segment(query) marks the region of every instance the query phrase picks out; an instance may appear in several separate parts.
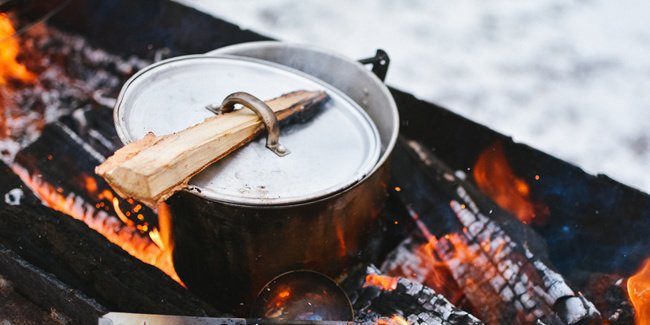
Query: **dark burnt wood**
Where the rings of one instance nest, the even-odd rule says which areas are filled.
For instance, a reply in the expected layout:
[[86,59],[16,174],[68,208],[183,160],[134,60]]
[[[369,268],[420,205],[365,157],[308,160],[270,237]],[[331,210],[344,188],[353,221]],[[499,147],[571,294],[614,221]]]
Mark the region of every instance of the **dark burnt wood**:
[[83,223],[46,207],[21,205],[3,207],[0,211],[0,244],[10,249],[35,266],[53,274],[59,279],[74,288],[83,292],[111,311],[172,314],[178,315],[215,316],[220,315],[217,311],[194,296],[155,267],[143,263],[109,242],[99,234],[89,228]]
[[[169,56],[192,53],[203,53],[218,47],[244,42],[271,39],[257,33],[243,29],[233,24],[172,1],[146,0],[122,0],[114,1],[92,0],[72,0],[69,5],[51,19],[52,22],[65,29],[83,33],[88,40],[114,53],[126,56],[135,55],[152,58],[156,50],[165,49]],[[55,6],[51,3],[44,3],[30,11],[31,17],[38,17]]]
[[[106,310],[114,311],[204,316],[219,316],[219,312],[194,296],[159,270],[134,258],[79,221],[43,206],[26,204],[14,206],[7,205],[2,201],[0,209],[0,245],[4,246],[0,260],[1,269],[0,274],[7,276],[16,286],[16,290],[30,297],[32,301],[43,303],[54,303],[68,298],[69,292],[61,291],[59,299],[39,299],[38,281],[48,281],[49,275],[40,280],[35,276],[38,272],[28,266],[30,265],[54,276],[63,283],[97,301],[99,306],[105,306]],[[1,169],[3,184],[8,184],[12,177],[3,165]],[[12,259],[9,249],[19,255],[26,263]],[[56,294],[56,290],[48,290],[44,284],[41,294]],[[77,317],[85,317],[89,314],[85,308]],[[23,287],[31,282],[37,287]],[[31,271],[20,272],[20,268]]]
[[[0,245],[0,273],[7,279],[11,280],[10,286],[23,296],[30,300],[16,301],[16,297],[10,307],[17,313],[23,309],[38,311],[43,315],[15,315],[17,321],[24,321],[35,316],[41,319],[39,323],[47,321],[54,323],[58,321],[70,321],[87,324],[96,322],[97,318],[110,311],[81,292],[66,285],[51,274],[45,272],[27,262],[14,252]],[[31,321],[37,322],[33,318]]]
[[0,307],[0,320],[4,321],[8,321],[12,324],[59,324],[50,316],[51,312],[38,306],[13,289],[13,284],[4,277],[0,275]]

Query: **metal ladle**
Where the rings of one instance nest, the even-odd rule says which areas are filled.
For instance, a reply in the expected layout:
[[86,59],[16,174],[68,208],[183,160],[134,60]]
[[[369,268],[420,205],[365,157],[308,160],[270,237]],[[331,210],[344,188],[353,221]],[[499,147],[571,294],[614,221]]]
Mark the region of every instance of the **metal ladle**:
[[332,279],[318,272],[307,270],[289,271],[278,276],[265,285],[258,295],[251,309],[251,317],[287,321],[293,320],[310,321],[352,321],[354,317],[352,306],[346,294]]

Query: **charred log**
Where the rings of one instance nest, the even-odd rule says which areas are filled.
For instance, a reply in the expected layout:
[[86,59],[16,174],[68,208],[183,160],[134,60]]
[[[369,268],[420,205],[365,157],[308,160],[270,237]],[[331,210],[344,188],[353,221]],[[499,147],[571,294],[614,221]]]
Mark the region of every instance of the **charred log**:
[[219,315],[217,311],[194,296],[155,267],[142,263],[108,241],[102,236],[88,228],[85,224],[70,217],[42,206],[19,205],[21,206],[7,206],[0,210],[0,244],[10,249],[35,266],[54,275],[69,286],[86,294],[110,310],[115,311],[185,315]]
[[408,239],[390,255],[382,268],[388,274],[410,276],[414,273],[427,283],[426,278],[435,277],[436,267],[442,264],[472,306],[472,310],[483,320],[489,323],[511,322],[520,323],[532,323],[539,321],[549,324],[571,324],[599,320],[599,314],[595,307],[580,294],[575,292],[560,275],[551,268],[546,255],[543,241],[528,227],[493,203],[479,191],[448,168],[429,151],[417,143],[401,141],[396,156],[402,170],[396,171],[394,176],[401,189],[397,194],[409,208],[411,215],[419,229],[412,237]]
[[[457,308],[442,296],[438,294],[432,289],[417,282],[402,278],[393,278],[382,276],[380,271],[373,265],[355,268],[345,279],[342,283],[342,287],[347,293],[356,312],[355,322],[373,324],[381,320],[399,316],[410,324],[468,324],[477,325],[482,323],[472,315]],[[380,284],[372,283],[373,275],[385,282]]]
[[32,318],[33,323],[62,323],[75,322],[88,324],[93,323],[102,315],[109,311],[106,308],[76,289],[70,287],[56,278],[56,277],[37,268],[23,259],[14,252],[0,245],[0,272],[12,282],[0,278],[0,295],[10,299],[9,295],[13,291],[28,299],[18,300],[14,295],[13,304],[4,305],[1,309],[10,308],[5,312],[15,314],[13,315],[2,316],[0,310],[0,317],[15,317],[21,322],[27,321],[26,317],[32,317],[36,315],[18,314],[25,309],[32,309],[37,315],[41,314],[38,321]]
[[57,317],[59,314],[50,310],[43,309],[29,300],[19,293],[15,291],[14,286],[11,282],[4,277],[0,276],[0,307],[0,321],[19,324],[25,323],[30,324],[59,324],[64,322],[56,322],[61,318],[66,317]]
[[18,153],[12,168],[31,190],[35,192],[44,203],[56,210],[63,212],[76,219],[84,221],[88,226],[104,235],[109,241],[116,243],[130,254],[147,263],[155,265],[171,276],[177,279],[169,257],[164,255],[162,248],[154,242],[150,232],[157,232],[157,216],[152,210],[135,201],[119,199],[102,178],[93,173],[94,166],[103,160],[103,156],[95,151],[65,124],[58,122],[46,124],[40,138]]

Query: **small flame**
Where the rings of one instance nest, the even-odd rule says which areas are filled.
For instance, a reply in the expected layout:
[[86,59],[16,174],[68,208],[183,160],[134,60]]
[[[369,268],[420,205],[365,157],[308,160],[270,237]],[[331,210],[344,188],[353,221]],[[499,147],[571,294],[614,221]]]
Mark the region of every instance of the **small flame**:
[[634,307],[636,322],[637,325],[650,325],[650,258],[644,262],[643,267],[635,274],[627,280],[627,288],[629,297]]
[[391,291],[397,289],[398,278],[383,275],[375,274],[368,274],[365,279],[363,287],[374,286],[382,289],[387,291]]
[[[502,143],[500,141],[494,145],[489,147],[481,153],[474,167],[473,176],[477,184],[481,191],[494,200],[497,204],[517,217],[522,223],[529,224],[534,221],[537,223],[543,223],[549,212],[547,207],[541,204],[534,203],[530,196],[530,186],[525,180],[515,175],[507,160],[504,148]],[[540,177],[537,175],[536,180]]]
[[19,56],[20,46],[17,38],[13,37],[15,33],[10,17],[4,13],[0,13],[0,48],[2,49],[0,52],[0,86],[6,85],[10,79],[26,82],[32,82],[36,80],[36,76],[32,73],[22,64],[17,61],[17,57]]

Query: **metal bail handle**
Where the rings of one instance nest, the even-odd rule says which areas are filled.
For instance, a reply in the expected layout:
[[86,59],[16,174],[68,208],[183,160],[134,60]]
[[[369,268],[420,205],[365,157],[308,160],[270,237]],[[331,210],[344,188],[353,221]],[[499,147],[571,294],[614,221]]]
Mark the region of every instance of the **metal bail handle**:
[[374,57],[367,58],[357,61],[362,64],[372,64],[372,71],[382,82],[385,81],[386,76],[388,68],[390,61],[390,59],[388,55],[385,51],[381,49],[377,49]]
[[280,157],[288,155],[291,152],[285,147],[279,143],[280,129],[277,117],[271,108],[261,100],[251,94],[244,92],[236,92],[227,96],[219,107],[209,106],[205,108],[218,115],[234,111],[235,104],[240,104],[254,111],[261,119],[267,131],[266,146],[269,149]]

